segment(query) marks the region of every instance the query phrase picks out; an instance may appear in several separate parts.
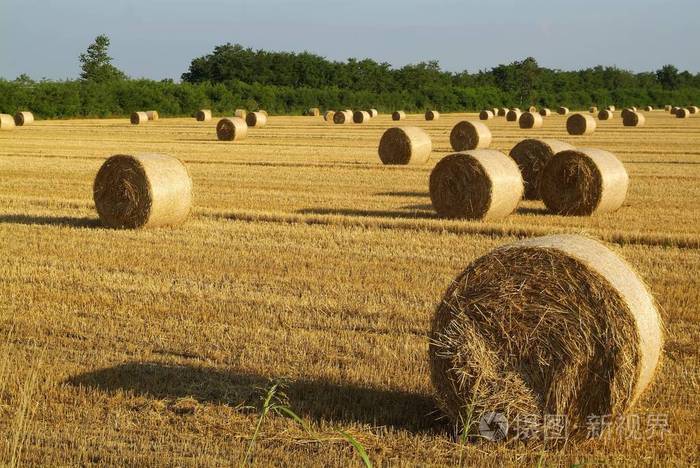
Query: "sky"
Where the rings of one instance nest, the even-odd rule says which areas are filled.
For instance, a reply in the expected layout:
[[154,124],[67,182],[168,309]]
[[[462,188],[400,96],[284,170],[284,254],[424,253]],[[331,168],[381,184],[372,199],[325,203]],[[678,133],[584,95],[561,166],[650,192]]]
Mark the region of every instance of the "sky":
[[12,79],[24,72],[33,78],[65,79],[79,76],[79,56],[98,34],[107,34],[111,40],[110,54],[116,66],[132,77],[179,79],[193,58],[210,53],[215,46],[231,42],[257,49],[312,52],[334,60],[367,57],[397,66],[437,59],[444,70],[472,72],[532,56],[545,67],[572,70],[598,65],[613,65],[638,72],[655,70],[668,63],[697,74],[700,70],[700,0],[485,0],[481,1],[457,0],[33,0],[0,0],[0,78]]

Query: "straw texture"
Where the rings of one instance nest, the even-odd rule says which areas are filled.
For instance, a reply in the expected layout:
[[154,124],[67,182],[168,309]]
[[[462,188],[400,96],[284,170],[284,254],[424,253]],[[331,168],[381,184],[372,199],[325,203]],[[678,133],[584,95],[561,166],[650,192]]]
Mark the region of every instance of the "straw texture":
[[550,139],[527,139],[519,142],[510,152],[510,157],[514,159],[521,173],[524,184],[524,199],[533,200],[541,199],[539,191],[540,176],[544,167],[551,158],[556,154],[562,151],[575,149],[572,145],[558,140]]
[[383,164],[392,165],[421,164],[425,163],[429,159],[432,148],[432,142],[428,134],[423,130],[417,127],[394,127],[385,131],[380,140],[378,151],[380,159]]

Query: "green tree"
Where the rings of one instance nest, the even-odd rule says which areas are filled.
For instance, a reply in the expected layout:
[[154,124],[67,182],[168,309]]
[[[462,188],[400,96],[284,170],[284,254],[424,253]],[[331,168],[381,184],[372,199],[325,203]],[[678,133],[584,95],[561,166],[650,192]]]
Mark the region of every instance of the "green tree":
[[108,54],[108,50],[110,43],[109,38],[105,35],[99,35],[95,40],[88,48],[86,52],[80,55],[81,69],[81,79],[93,82],[106,82],[125,79],[126,75],[111,64],[112,59]]
[[679,84],[679,79],[678,70],[675,66],[671,65],[666,65],[656,72],[656,77],[660,84],[666,89],[677,89]]

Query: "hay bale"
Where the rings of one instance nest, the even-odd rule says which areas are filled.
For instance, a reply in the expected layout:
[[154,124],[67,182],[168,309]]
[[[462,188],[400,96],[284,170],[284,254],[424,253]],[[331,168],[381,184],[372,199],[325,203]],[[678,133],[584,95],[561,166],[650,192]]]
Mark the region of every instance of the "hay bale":
[[606,107],[606,111],[607,110],[611,112],[615,112],[616,108],[614,105],[610,105]]
[[182,224],[188,218],[192,204],[192,180],[185,165],[178,159],[170,156],[157,154],[141,154],[139,155],[116,155],[107,159],[99,170],[94,181],[93,192],[95,205],[101,221],[104,226],[112,228],[149,228]]
[[548,108],[542,108],[541,110],[540,108],[539,114],[543,117],[547,117],[551,116],[551,110]]
[[498,219],[509,215],[515,210],[523,194],[523,181],[517,165],[511,158],[496,150],[480,149],[449,154],[437,163],[430,175],[429,188],[432,204],[439,216],[449,218],[484,219]]
[[528,112],[533,113],[537,113],[537,107],[535,106],[531,106],[528,108]]
[[320,109],[316,107],[308,109],[307,114],[308,116],[312,116],[316,117],[320,116]]
[[521,115],[518,121],[520,129],[526,129],[541,128],[543,125],[543,119],[541,115],[535,112],[526,112]]
[[624,119],[631,114],[633,114],[637,112],[634,108],[631,108],[627,107],[629,108],[624,108],[621,112],[621,117]]
[[665,104],[664,109],[666,112],[670,112],[673,107],[670,105],[666,105]]
[[247,114],[245,120],[248,127],[264,127],[267,122],[267,115],[262,112],[258,111],[259,112],[251,112]]
[[498,108],[494,108],[490,109],[487,109],[491,111],[494,117],[496,117],[498,114],[498,110],[499,112]]
[[513,107],[509,109],[509,110],[517,112],[521,114],[522,114],[522,110],[520,108],[516,107]]
[[644,110],[647,112],[650,112],[654,110],[655,109],[651,106],[646,106]]
[[528,200],[536,200],[541,199],[539,191],[540,176],[544,167],[554,155],[562,151],[575,149],[573,146],[561,141],[552,139],[526,139],[521,141],[511,150],[509,155],[515,161],[518,166],[522,176],[524,185],[524,198]]
[[594,118],[587,114],[576,113],[567,118],[566,126],[567,130],[570,135],[589,135],[595,132],[596,126],[596,122]]
[[429,110],[425,112],[425,120],[429,121],[438,120],[440,117],[439,111]]
[[16,126],[22,126],[32,124],[34,121],[34,117],[32,113],[28,111],[23,111],[15,114],[14,121]]
[[130,117],[130,121],[132,125],[137,125],[150,121],[146,112],[133,112]]
[[217,138],[222,141],[236,141],[244,139],[247,135],[248,126],[242,118],[237,117],[221,118],[216,127]]
[[625,114],[623,118],[623,126],[639,127],[644,126],[645,122],[645,116],[638,112],[633,112]]
[[159,115],[158,111],[152,110],[148,111],[146,111],[147,116],[149,121],[155,121],[159,119]]
[[245,120],[247,115],[247,111],[243,109],[235,109],[234,113],[234,117],[240,118]]
[[403,111],[394,111],[392,114],[392,120],[394,121],[398,121],[406,119],[406,113]]
[[450,134],[450,141],[452,148],[456,151],[461,151],[488,148],[492,141],[492,135],[490,130],[486,125],[479,122],[459,121],[453,128]]
[[499,108],[498,111],[497,115],[501,117],[505,117],[507,114],[509,110],[510,109],[504,108]]
[[558,152],[543,168],[540,178],[540,193],[547,208],[555,214],[582,216],[615,211],[621,207],[625,200],[629,184],[629,178],[623,163],[612,153],[600,149],[581,148]]
[[681,108],[679,107],[676,106],[672,107],[672,108],[670,112],[672,115],[676,115],[677,111]]
[[[568,435],[575,439],[587,437],[590,417],[609,415],[614,422],[633,406],[649,385],[659,364],[663,347],[663,325],[654,300],[643,281],[627,263],[604,245],[592,239],[576,235],[555,235],[522,240],[496,249],[475,260],[450,284],[432,319],[429,344],[429,364],[438,404],[451,421],[469,434],[479,427],[463,427],[465,408],[470,408],[470,419],[479,421],[485,413],[498,412],[511,422],[509,438],[517,431],[529,431],[537,441],[543,439],[545,415],[561,415],[567,418]],[[522,422],[515,429],[512,421]]]
[[368,112],[371,118],[374,118],[378,116],[378,112],[377,110],[372,108],[371,110],[370,108]]
[[350,111],[344,110],[346,111],[337,111],[333,116],[333,120],[334,124],[346,124],[352,122],[353,118],[353,113]]
[[323,117],[326,122],[333,122],[333,117],[335,113],[336,112],[332,110],[328,110],[324,112]]
[[257,111],[259,113],[265,116],[266,118],[266,120],[269,116],[268,112],[265,110],[261,109]]
[[198,111],[197,112],[195,116],[196,120],[197,121],[204,122],[213,120],[212,119],[212,111],[208,109],[202,109]]
[[690,111],[688,109],[684,108],[680,108],[676,111],[675,116],[678,118],[686,118],[690,115]]
[[519,110],[509,110],[507,114],[506,115],[506,121],[511,122],[517,122],[522,114]]
[[564,116],[569,114],[569,109],[565,107],[559,107],[557,111],[558,114],[560,115],[564,115]]
[[383,164],[390,165],[423,164],[429,159],[432,148],[432,142],[429,135],[423,130],[417,127],[394,127],[385,131],[380,140],[378,149],[379,157]]
[[495,117],[491,110],[482,110],[479,115],[479,119],[482,120],[489,120]]
[[598,109],[597,106],[591,106],[589,110],[590,113],[592,114],[596,114],[598,113]]
[[612,111],[605,109],[607,110],[601,110],[598,115],[598,119],[603,121],[613,119],[614,115]]
[[14,129],[16,125],[13,116],[12,116],[8,114],[0,114],[0,130],[9,130]]
[[699,112],[700,112],[700,108],[699,108],[696,106],[689,106],[687,109],[691,115],[696,114]]
[[365,123],[369,121],[371,117],[369,113],[365,111],[355,111],[353,115],[353,122],[357,124],[360,124]]

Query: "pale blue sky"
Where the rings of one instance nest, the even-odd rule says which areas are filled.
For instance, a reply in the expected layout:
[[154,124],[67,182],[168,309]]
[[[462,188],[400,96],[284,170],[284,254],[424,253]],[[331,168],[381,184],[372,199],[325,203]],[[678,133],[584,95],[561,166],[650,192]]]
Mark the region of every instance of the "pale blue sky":
[[111,37],[114,63],[132,77],[179,78],[194,57],[208,53],[217,45],[232,41],[257,49],[299,51],[306,50],[337,60],[352,57],[368,57],[397,66],[430,59],[438,59],[444,69],[475,71],[533,55],[543,66],[573,70],[597,64],[614,65],[636,71],[653,70],[668,62],[697,74],[700,69],[700,0],[491,0],[487,1],[343,0],[0,0],[0,77],[11,79],[24,72],[35,78],[73,78],[79,74],[78,56],[98,34],[105,33]]

